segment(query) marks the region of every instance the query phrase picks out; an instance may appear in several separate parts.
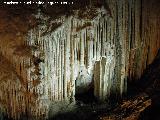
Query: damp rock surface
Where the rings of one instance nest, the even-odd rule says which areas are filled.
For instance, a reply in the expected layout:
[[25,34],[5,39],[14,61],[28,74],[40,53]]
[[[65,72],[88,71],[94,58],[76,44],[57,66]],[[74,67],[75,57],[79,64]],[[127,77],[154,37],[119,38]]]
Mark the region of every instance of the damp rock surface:
[[[160,57],[160,52],[158,52],[157,56],[153,63],[147,68],[141,78],[135,85],[137,88],[138,89],[136,93],[130,97],[129,97],[125,100],[122,101],[119,105],[109,112],[99,117],[99,119],[106,120],[147,120],[153,120],[151,119],[158,120],[160,116],[160,114],[159,116],[160,110],[160,103],[159,105],[160,96],[159,92],[160,88],[159,84],[160,82],[159,72],[158,72],[160,68],[160,61],[159,63]],[[145,79],[145,83],[144,85],[144,81]]]
[[[5,6],[0,8],[0,93],[0,106],[2,113],[10,118],[19,119],[25,117],[31,119],[47,119],[49,111],[50,105],[55,102],[64,101],[66,102],[64,106],[75,102],[76,88],[84,89],[82,92],[86,91],[90,88],[95,88],[93,93],[95,97],[105,101],[112,95],[114,99],[127,91],[127,81],[134,82],[139,79],[148,65],[153,62],[160,46],[160,38],[159,34],[160,26],[159,22],[160,18],[159,13],[159,4],[158,0],[147,1],[145,0],[117,0],[97,1],[93,0],[91,5],[89,0],[85,2],[77,2],[77,7],[61,7],[55,6],[54,10],[50,7],[42,7],[40,15],[37,6],[30,7],[28,6],[19,6],[15,7]],[[156,82],[153,86],[159,86]]]

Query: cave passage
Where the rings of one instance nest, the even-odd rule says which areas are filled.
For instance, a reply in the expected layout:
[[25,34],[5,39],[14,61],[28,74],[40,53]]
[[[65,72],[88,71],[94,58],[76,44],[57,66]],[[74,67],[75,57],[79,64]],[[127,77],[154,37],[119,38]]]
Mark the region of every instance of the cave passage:
[[[74,119],[79,120],[97,119],[100,114],[102,120],[107,120],[111,118],[129,120],[130,118],[141,119],[148,115],[153,116],[159,112],[157,107],[159,102],[159,83],[160,75],[159,58],[155,59],[160,47],[160,4],[159,0],[86,0],[73,0],[76,4],[68,5],[36,5],[6,5],[0,5],[0,120],[10,119],[19,120],[23,119],[34,120],[44,120],[48,119],[59,120]],[[125,98],[126,92],[128,96]]]

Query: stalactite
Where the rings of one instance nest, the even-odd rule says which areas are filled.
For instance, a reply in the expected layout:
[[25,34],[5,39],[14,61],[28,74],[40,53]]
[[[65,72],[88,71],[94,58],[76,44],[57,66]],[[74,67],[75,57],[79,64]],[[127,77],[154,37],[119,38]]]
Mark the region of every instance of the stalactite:
[[[94,83],[94,95],[101,100],[107,100],[108,97],[113,94],[122,95],[126,92],[127,86],[127,80],[136,80],[140,78],[147,65],[148,65],[153,61],[160,46],[160,36],[155,30],[159,29],[159,21],[158,10],[151,8],[152,1],[147,2],[143,0],[118,0],[120,1],[112,0],[106,0],[110,9],[110,15],[103,15],[104,11],[101,7],[100,12],[93,20],[80,19],[76,16],[72,15],[66,18],[63,16],[56,20],[51,21],[55,23],[61,22],[63,24],[54,30],[53,31],[50,25],[48,32],[46,25],[39,25],[29,31],[25,40],[19,32],[15,37],[14,33],[8,33],[5,35],[0,35],[1,39],[0,46],[0,66],[1,64],[0,73],[0,108],[4,108],[3,111],[7,113],[10,118],[20,119],[23,114],[32,114],[37,119],[42,118],[42,114],[47,115],[48,114],[50,102],[61,101],[65,101],[66,103],[70,103],[74,102],[74,96],[75,94],[87,91],[92,83]],[[157,16],[153,15],[154,11]]]

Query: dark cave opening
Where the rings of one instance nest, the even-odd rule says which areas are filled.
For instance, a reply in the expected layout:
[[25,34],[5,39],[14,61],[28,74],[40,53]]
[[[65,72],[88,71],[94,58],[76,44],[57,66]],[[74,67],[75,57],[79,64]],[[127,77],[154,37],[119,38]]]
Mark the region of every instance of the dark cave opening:
[[92,87],[83,93],[79,93],[75,94],[75,99],[78,104],[82,104],[80,103],[86,104],[90,104],[98,102],[97,101],[96,97],[94,95],[94,87]]

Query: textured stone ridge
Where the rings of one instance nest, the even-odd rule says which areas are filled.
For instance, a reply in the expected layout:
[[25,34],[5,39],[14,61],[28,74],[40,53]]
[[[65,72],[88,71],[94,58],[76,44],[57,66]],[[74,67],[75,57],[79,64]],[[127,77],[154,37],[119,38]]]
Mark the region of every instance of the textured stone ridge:
[[160,66],[160,49],[154,61],[151,65],[149,65],[142,76],[142,78],[138,81],[137,82],[134,87],[135,87],[134,91],[136,91],[134,95],[131,96],[133,97],[129,97],[125,100],[124,100],[117,106],[113,109],[109,111],[106,115],[101,116],[100,119],[105,120],[139,120],[143,119],[152,120],[150,119],[158,120],[160,116],[159,111],[160,113],[160,102],[159,104],[160,96],[159,92],[160,90],[160,78],[159,74]]
[[139,95],[134,98],[134,99],[123,101],[123,103],[115,109],[114,109],[112,114],[111,112],[111,114],[107,116],[107,115],[104,117],[100,117],[100,120],[123,120],[121,119],[126,120],[138,120],[138,119],[140,116],[141,112],[142,112],[148,107],[151,105],[151,99],[149,99],[148,95],[144,94],[140,95]]
[[[49,16],[45,15],[42,20],[39,19],[39,15],[35,17],[28,12],[24,12],[24,17],[17,15],[12,15],[12,12],[8,12],[2,9],[0,12],[0,50],[1,66],[6,68],[0,70],[0,75],[1,87],[0,94],[2,110],[10,117],[18,119],[25,114],[29,117],[33,116],[37,119],[42,118],[47,118],[50,102],[57,101],[64,101],[69,104],[75,102],[74,97],[77,88],[78,88],[77,92],[82,92],[88,89],[93,82],[95,90],[94,93],[96,97],[102,100],[106,100],[109,96],[113,94],[117,96],[122,95],[127,91],[127,80],[133,81],[139,79],[147,65],[149,65],[154,59],[160,46],[159,21],[160,19],[158,2],[155,0],[150,1],[142,0],[106,0],[104,6],[100,5],[100,8],[90,5],[84,9],[82,14],[80,6],[75,10],[66,13],[62,10],[58,8],[55,14],[59,14],[55,17],[48,12]],[[94,12],[96,14],[89,14]]]

